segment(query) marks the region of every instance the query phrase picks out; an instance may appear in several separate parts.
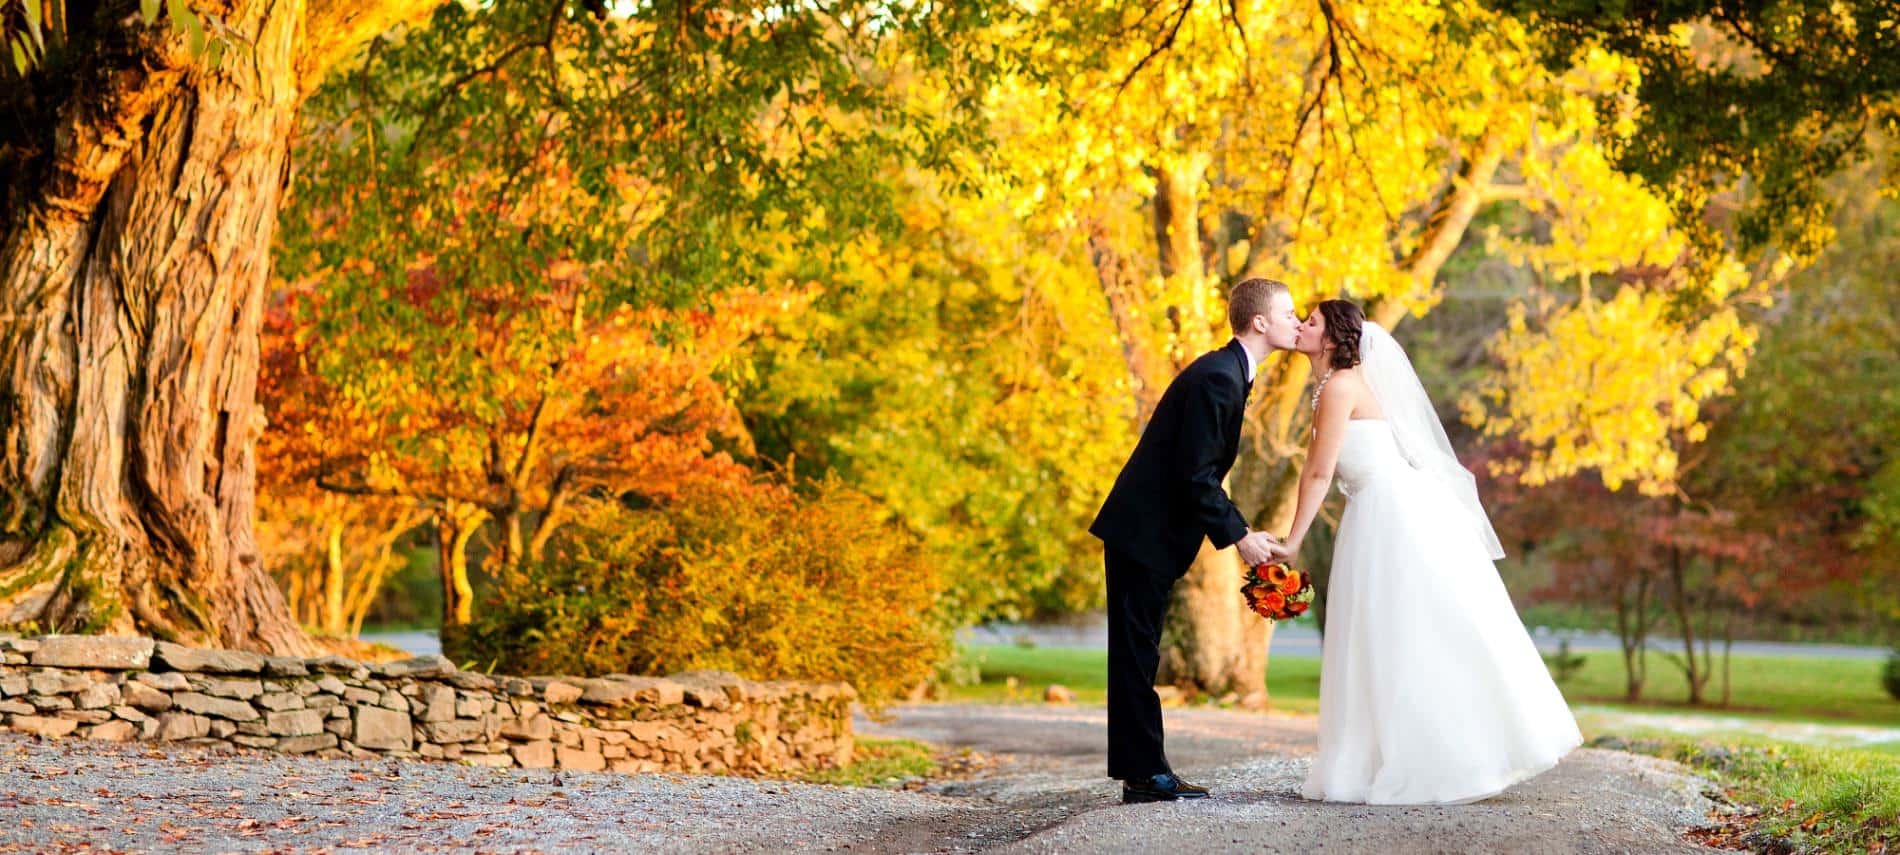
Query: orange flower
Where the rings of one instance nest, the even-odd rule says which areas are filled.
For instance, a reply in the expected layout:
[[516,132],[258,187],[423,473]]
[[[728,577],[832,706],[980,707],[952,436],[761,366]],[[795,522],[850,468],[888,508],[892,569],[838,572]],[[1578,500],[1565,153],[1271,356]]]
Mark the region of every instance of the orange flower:
[[1307,610],[1308,604],[1304,602],[1294,602],[1289,604],[1289,612],[1294,615],[1298,615]]
[[1289,571],[1285,580],[1280,584],[1279,588],[1280,592],[1288,596],[1296,595],[1301,589],[1303,582],[1302,574],[1297,571]]
[[1276,586],[1283,582],[1287,577],[1289,569],[1286,564],[1272,564],[1267,566],[1263,575],[1266,580]]
[[1261,604],[1271,611],[1276,613],[1282,610],[1285,606],[1285,598],[1278,592],[1270,592],[1261,598]]

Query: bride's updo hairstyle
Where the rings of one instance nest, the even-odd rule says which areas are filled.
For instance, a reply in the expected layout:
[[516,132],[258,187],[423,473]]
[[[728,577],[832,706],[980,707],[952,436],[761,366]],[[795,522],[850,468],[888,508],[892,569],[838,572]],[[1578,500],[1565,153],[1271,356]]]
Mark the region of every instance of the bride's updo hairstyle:
[[1329,363],[1334,370],[1354,367],[1361,361],[1360,346],[1365,317],[1359,306],[1352,302],[1344,300],[1327,300],[1318,304],[1317,308],[1325,322],[1324,334],[1335,347]]

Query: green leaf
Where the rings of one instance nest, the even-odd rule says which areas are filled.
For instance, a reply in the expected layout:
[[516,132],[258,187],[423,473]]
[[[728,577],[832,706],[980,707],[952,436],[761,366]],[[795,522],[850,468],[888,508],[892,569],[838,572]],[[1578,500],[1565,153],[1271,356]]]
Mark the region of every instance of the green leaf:
[[30,67],[30,63],[19,41],[11,41],[10,44],[14,65],[18,74],[24,76]]
[[144,23],[148,25],[152,24],[157,20],[160,10],[160,0],[140,0],[140,15]]
[[41,0],[22,0],[22,6],[28,29],[31,34],[35,44],[43,46],[44,39],[41,27],[41,19],[43,12],[41,5]]
[[187,34],[190,49],[194,54],[203,52],[206,41],[206,35],[202,24],[185,4],[185,0],[166,0],[167,12],[176,24],[184,28]]

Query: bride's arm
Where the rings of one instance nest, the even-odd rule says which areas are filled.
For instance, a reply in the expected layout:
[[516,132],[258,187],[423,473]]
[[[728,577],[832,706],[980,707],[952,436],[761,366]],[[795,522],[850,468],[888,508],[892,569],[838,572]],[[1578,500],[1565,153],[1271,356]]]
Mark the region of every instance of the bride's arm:
[[1337,378],[1322,391],[1314,419],[1315,429],[1300,476],[1296,514],[1290,535],[1285,542],[1290,560],[1297,558],[1303,541],[1327,495],[1334,473],[1347,425],[1354,407],[1354,399],[1358,386],[1356,382],[1339,382],[1342,378]]

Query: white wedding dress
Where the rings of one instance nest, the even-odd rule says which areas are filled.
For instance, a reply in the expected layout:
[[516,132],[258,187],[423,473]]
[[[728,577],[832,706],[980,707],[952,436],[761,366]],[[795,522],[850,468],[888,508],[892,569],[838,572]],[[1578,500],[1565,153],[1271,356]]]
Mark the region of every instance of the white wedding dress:
[[[1337,528],[1325,613],[1317,753],[1300,793],[1307,799],[1378,804],[1451,804],[1482,800],[1551,768],[1582,741],[1577,724],[1513,607],[1492,560],[1501,552],[1480,507],[1476,512],[1481,526],[1472,525],[1476,488],[1460,485],[1461,468],[1448,475],[1430,450],[1408,455],[1425,463],[1416,467],[1400,449],[1407,411],[1388,387],[1373,386],[1389,416],[1400,415],[1398,426],[1382,418],[1348,421],[1335,476],[1348,501]],[[1433,415],[1430,427],[1415,426],[1415,437],[1443,428]]]

